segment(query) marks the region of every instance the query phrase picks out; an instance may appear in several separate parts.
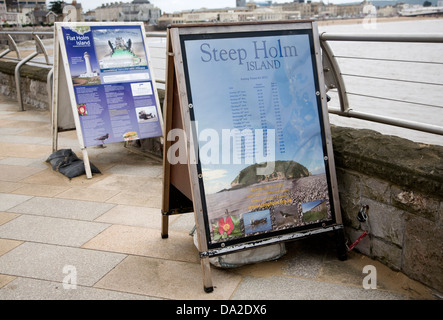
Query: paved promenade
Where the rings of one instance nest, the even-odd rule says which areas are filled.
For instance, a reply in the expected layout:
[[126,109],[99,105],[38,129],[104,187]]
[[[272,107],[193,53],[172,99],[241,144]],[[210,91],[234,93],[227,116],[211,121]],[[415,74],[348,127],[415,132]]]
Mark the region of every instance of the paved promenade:
[[[123,144],[111,144],[104,148],[88,147],[90,161],[102,171],[88,180],[85,175],[70,180],[52,169],[45,161],[52,151],[50,112],[30,109],[20,113],[17,102],[0,96],[0,299],[233,299],[379,299],[383,300],[436,299],[429,289],[399,273],[354,251],[349,254],[347,261],[341,262],[336,257],[334,240],[327,234],[287,244],[287,254],[279,260],[233,269],[212,268],[215,291],[207,295],[203,290],[201,269],[197,251],[189,234],[194,224],[192,213],[171,217],[169,239],[161,239],[160,232],[161,213],[162,167],[160,163],[126,149]],[[59,133],[59,148],[71,148],[81,158],[75,131]],[[364,289],[362,283],[366,275],[362,272],[365,265],[374,265],[377,273],[377,289]],[[64,287],[76,281],[76,288]]]

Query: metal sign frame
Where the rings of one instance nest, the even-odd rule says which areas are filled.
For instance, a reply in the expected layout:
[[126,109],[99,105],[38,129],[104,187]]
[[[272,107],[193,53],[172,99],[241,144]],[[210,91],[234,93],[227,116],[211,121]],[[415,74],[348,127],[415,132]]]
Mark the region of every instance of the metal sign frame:
[[[314,234],[333,231],[342,234],[343,230],[339,201],[332,144],[326,100],[326,96],[318,32],[316,23],[312,21],[289,22],[256,23],[246,23],[199,25],[181,25],[171,26],[168,30],[168,44],[167,77],[165,109],[165,134],[175,128],[183,129],[186,148],[187,164],[170,165],[166,156],[172,142],[166,142],[164,149],[164,179],[162,236],[167,238],[167,215],[183,213],[183,208],[192,205],[195,217],[198,245],[202,264],[204,288],[207,293],[213,290],[208,257],[210,257],[274,243],[296,239]],[[327,178],[331,217],[323,221],[317,222],[307,226],[291,228],[277,232],[262,233],[257,236],[239,238],[229,241],[214,242],[211,238],[204,182],[205,174],[202,169],[197,138],[196,118],[191,89],[185,42],[202,39],[232,39],[258,36],[298,34],[301,32],[309,36],[316,90],[316,101],[322,134],[325,167]],[[169,200],[177,195],[185,199],[185,203],[173,203]],[[341,247],[345,246],[344,241],[340,236]],[[232,58],[240,58],[232,51]],[[174,173],[174,167],[182,168]],[[225,59],[230,52],[225,50]]]

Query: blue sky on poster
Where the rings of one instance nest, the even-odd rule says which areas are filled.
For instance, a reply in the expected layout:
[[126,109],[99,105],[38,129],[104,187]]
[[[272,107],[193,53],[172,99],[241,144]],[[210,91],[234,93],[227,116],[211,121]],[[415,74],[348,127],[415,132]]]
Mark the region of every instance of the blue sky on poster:
[[[178,11],[195,9],[206,8],[216,8],[235,7],[236,0],[170,0],[169,0],[151,0],[149,1],[164,12],[170,13]],[[84,11],[95,9],[95,8],[107,3],[116,2],[111,0],[79,0],[76,2],[81,3]],[[336,4],[343,3],[352,2],[352,0],[324,0],[325,3],[332,3]],[[287,3],[293,1],[287,0],[273,0],[272,3]],[[132,1],[126,0],[122,2],[130,2]],[[262,2],[257,0],[256,2]],[[48,3],[49,6],[49,0]]]
[[[221,145],[217,163],[202,163],[202,168],[205,179],[205,193],[212,193],[225,188],[230,188],[230,184],[240,171],[251,164],[242,159],[241,164],[234,164],[232,143],[229,163],[224,164],[222,131],[227,128],[235,128],[233,115],[238,112],[244,114],[245,110],[250,113],[249,124],[256,129],[261,129],[261,121],[258,117],[257,104],[257,86],[272,82],[279,86],[279,100],[278,109],[281,114],[283,139],[286,151],[280,152],[280,144],[276,140],[275,149],[275,158],[268,160],[293,160],[305,166],[313,174],[325,173],[320,128],[317,108],[310,50],[307,35],[289,36],[282,36],[255,38],[220,39],[195,40],[186,42],[186,53],[190,71],[191,90],[198,133],[208,128],[216,131]],[[264,40],[268,49],[272,46],[277,46],[280,40],[283,48],[290,44],[297,48],[297,55],[280,59],[281,67],[267,70],[248,70],[248,61],[267,61],[262,50],[256,51],[257,46],[264,46]],[[267,127],[271,129],[277,126],[277,118],[274,114],[276,109],[271,94],[265,94],[267,119]],[[231,111],[233,105],[225,107],[232,97],[231,93],[241,90],[247,97],[248,107]],[[231,60],[222,61],[208,54],[214,50],[233,50]],[[206,152],[202,152],[207,142],[200,141],[200,156],[204,156]],[[243,50],[244,59],[240,62],[238,50]],[[261,56],[258,60],[255,56],[257,52]],[[270,88],[262,91],[269,92]],[[288,91],[288,87],[293,89]]]

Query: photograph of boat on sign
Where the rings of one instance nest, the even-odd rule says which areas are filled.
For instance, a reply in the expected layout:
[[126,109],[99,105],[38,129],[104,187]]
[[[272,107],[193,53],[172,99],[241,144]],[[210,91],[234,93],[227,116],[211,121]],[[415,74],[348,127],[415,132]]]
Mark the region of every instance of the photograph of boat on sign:
[[131,29],[127,28],[117,28],[113,29],[107,28],[105,29],[94,29],[93,31],[95,48],[97,53],[97,58],[101,69],[107,69],[140,66],[147,66],[147,62],[144,49],[143,40],[140,31],[135,28]]

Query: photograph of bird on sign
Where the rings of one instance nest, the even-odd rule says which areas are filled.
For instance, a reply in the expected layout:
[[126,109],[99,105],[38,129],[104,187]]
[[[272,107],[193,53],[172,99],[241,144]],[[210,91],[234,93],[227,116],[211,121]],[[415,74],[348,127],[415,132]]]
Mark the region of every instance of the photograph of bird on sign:
[[107,147],[104,145],[106,140],[108,140],[109,136],[109,133],[106,133],[108,134],[99,137],[94,140],[97,140],[102,142],[102,144],[98,146],[100,146],[103,148]]

